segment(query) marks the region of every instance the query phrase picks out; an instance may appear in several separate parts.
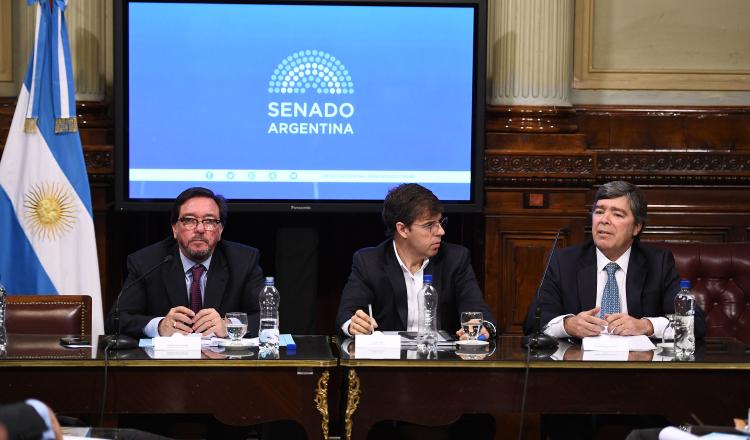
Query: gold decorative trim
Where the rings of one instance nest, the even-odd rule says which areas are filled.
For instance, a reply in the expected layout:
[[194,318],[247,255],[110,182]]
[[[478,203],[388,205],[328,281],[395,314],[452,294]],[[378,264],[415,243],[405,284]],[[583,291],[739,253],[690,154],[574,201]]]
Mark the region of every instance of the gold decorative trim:
[[347,440],[351,440],[353,424],[352,418],[359,404],[361,391],[360,388],[360,380],[354,369],[350,369],[348,373],[347,407],[345,413],[345,432]]
[[59,134],[62,133],[74,133],[78,131],[78,125],[76,117],[72,117],[68,118],[57,118],[55,121],[55,133]]
[[324,370],[317,382],[316,393],[314,400],[317,409],[321,416],[321,425],[323,436],[323,438],[327,440],[329,437],[329,428],[328,430],[329,418],[328,401],[327,397],[328,395],[328,385],[330,374],[328,370]]
[[[586,369],[609,370],[650,370],[654,369],[675,370],[703,370],[707,371],[726,370],[733,370],[750,371],[750,363],[740,362],[635,362],[618,362],[614,361],[604,362],[584,361],[564,362],[547,360],[537,361],[531,360],[529,367],[533,369]],[[499,369],[512,370],[525,369],[527,364],[523,360],[515,361],[444,361],[436,360],[432,361],[408,360],[341,360],[341,366],[362,368],[363,367],[394,368],[451,368],[474,369]],[[357,393],[359,393],[359,382],[357,378]]]

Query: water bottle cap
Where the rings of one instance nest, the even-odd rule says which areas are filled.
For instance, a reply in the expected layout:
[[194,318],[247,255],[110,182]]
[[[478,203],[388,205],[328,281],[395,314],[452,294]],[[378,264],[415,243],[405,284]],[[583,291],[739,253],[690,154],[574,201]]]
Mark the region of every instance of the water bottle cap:
[[683,279],[681,280],[680,281],[680,289],[690,289],[691,287],[691,281],[687,279]]
[[275,282],[275,281],[274,277],[266,277],[265,280],[265,285],[268,286],[273,286]]
[[423,277],[423,283],[432,283],[432,275],[430,274],[424,274]]

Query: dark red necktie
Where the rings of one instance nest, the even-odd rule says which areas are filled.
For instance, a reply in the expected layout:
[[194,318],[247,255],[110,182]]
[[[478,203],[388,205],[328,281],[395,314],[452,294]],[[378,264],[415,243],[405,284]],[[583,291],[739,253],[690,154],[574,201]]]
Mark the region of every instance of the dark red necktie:
[[204,266],[199,264],[191,268],[190,270],[192,273],[192,280],[190,290],[191,305],[191,309],[196,313],[202,309],[201,282],[201,278],[206,269]]

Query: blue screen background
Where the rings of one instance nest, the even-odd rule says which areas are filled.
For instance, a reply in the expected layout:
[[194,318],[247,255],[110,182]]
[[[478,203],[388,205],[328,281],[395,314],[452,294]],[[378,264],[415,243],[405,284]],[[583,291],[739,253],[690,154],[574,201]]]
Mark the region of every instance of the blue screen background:
[[[471,171],[474,10],[470,8],[442,7],[184,4],[133,3],[129,5],[129,167],[133,169],[246,169]],[[219,190],[230,199],[346,200],[351,199],[381,200],[388,189],[401,182],[323,183],[219,182],[202,181],[130,181],[130,198],[172,198],[189,185],[203,185]],[[320,50],[338,58],[352,77],[354,94],[342,95],[268,93],[270,76],[284,58],[302,50]],[[268,115],[268,102],[326,103],[350,103],[356,110],[351,118],[273,118]],[[340,122],[350,124],[354,134],[267,134],[271,122]],[[470,200],[470,182],[426,184],[443,200]]]

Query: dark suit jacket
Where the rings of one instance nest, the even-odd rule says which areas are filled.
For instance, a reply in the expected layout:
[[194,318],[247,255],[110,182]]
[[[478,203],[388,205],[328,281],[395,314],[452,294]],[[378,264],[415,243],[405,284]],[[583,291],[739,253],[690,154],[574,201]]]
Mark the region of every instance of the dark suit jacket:
[[[177,242],[171,237],[129,255],[127,259],[128,276],[123,286],[127,285],[158,264],[169,254],[174,258],[122,293],[120,300],[120,321],[121,333],[137,338],[144,336],[143,329],[153,317],[165,316],[171,308],[178,306],[190,307],[185,278]],[[204,296],[203,308],[215,308],[222,317],[228,312],[245,312],[248,316],[248,332],[253,336],[257,335],[259,323],[259,294],[264,285],[262,271],[259,264],[259,253],[257,249],[221,239],[214,250],[208,273]],[[114,305],[107,318],[107,333],[114,333],[113,315],[116,305]]]
[[[378,324],[378,330],[387,331],[406,330],[408,313],[406,286],[403,273],[395,254],[392,240],[388,239],[376,247],[361,249],[354,254],[351,274],[343,291],[336,319],[337,330],[360,308],[367,313],[368,304],[372,304],[374,318]],[[460,313],[464,311],[481,311],[485,320],[495,323],[494,319],[483,298],[470,263],[469,250],[462,246],[443,242],[437,255],[431,259],[425,269],[425,273],[433,275],[433,284],[439,294],[437,327],[452,334],[460,328]]]
[[24,402],[14,403],[0,406],[0,425],[4,425],[8,433],[8,440],[39,439],[48,428],[42,416],[30,405]]
[[[597,266],[595,246],[592,239],[583,244],[559,250],[551,259],[549,270],[540,292],[542,308],[542,329],[554,317],[566,314],[576,314],[594,308],[596,304]],[[637,318],[662,316],[669,313],[674,313],[674,298],[679,289],[679,275],[676,271],[673,254],[668,250],[643,244],[636,240],[632,245],[626,280],[626,295],[628,314]],[[530,307],[524,325],[524,332],[528,334],[536,331],[534,318],[536,306],[536,297]],[[704,314],[696,303],[695,326],[695,335],[702,338],[705,333]]]

